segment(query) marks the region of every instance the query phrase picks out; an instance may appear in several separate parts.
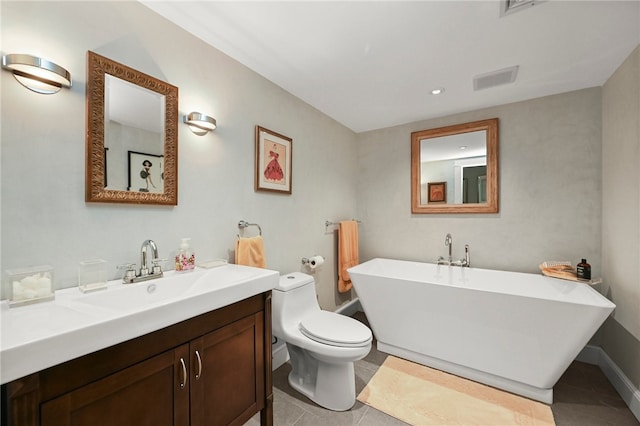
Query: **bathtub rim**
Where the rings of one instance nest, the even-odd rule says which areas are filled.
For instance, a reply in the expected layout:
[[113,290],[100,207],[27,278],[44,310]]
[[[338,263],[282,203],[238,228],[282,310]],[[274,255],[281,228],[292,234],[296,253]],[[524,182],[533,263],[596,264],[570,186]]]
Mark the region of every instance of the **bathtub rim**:
[[[550,277],[534,273],[472,267],[464,267],[443,265],[427,262],[377,257],[368,260],[348,269],[349,274],[368,276],[420,283],[427,283],[431,285],[447,286],[454,287],[470,291],[478,291],[522,297],[556,301],[566,303],[591,306],[614,310],[617,306],[609,299],[587,283]],[[451,274],[461,275],[467,270],[482,274],[493,274],[502,273],[522,277],[528,280],[539,280],[541,285],[556,287],[575,287],[578,291],[589,295],[588,301],[582,296],[579,301],[569,298],[559,298],[544,294],[526,294],[514,291],[518,288],[485,288],[475,287],[449,282],[434,282],[406,277],[399,278],[392,273],[366,270],[366,268],[376,264],[388,262],[402,264],[426,265],[430,267],[445,268]],[[357,293],[357,282],[353,283]],[[553,296],[559,295],[556,290]]]

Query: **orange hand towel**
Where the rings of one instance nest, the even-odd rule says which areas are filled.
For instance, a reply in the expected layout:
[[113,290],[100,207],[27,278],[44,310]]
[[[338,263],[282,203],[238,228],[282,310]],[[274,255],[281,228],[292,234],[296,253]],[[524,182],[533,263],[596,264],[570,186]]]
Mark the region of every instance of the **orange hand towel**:
[[349,275],[347,269],[359,264],[358,233],[358,225],[356,221],[343,221],[339,223],[338,238],[338,292],[343,293],[350,291],[352,287],[352,283]]
[[266,268],[266,263],[264,253],[264,246],[262,236],[257,236],[249,238],[238,238],[236,244],[235,263],[241,265],[258,267],[262,268]]

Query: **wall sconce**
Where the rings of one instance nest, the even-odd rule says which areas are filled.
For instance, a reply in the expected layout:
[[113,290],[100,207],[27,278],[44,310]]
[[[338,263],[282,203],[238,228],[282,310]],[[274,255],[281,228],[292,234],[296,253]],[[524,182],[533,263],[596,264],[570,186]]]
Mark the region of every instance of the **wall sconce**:
[[62,67],[45,59],[26,54],[9,54],[2,56],[2,68],[12,71],[13,75],[20,84],[32,91],[43,94],[54,94],[61,90],[62,87],[69,88],[72,86],[72,82],[70,73]]
[[183,120],[190,128],[193,133],[200,135],[204,135],[210,131],[216,129],[217,125],[216,121],[213,117],[197,112],[192,112],[184,116]]

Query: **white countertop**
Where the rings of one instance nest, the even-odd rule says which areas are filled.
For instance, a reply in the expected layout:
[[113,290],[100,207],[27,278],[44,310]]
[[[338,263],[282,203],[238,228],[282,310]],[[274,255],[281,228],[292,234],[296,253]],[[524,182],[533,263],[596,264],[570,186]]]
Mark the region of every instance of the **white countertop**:
[[231,304],[272,289],[278,284],[279,272],[231,264],[212,269],[197,269],[187,272],[165,272],[165,277],[133,284],[123,284],[121,280],[109,281],[107,289],[84,294],[76,287],[56,291],[55,300],[25,306],[10,308],[7,300],[0,301],[1,318],[0,355],[0,383],[5,383],[61,363],[149,333],[196,316]]

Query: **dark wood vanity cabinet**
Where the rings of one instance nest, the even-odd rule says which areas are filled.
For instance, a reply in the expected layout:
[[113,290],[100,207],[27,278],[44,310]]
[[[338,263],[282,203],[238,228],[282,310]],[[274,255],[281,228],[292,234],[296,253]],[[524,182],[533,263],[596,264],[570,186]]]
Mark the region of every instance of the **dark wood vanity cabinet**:
[[39,372],[7,384],[5,388],[6,420],[8,426],[78,426],[82,425],[121,426],[166,426],[242,425],[256,413],[261,411],[261,424],[272,425],[273,419],[271,368],[271,318],[270,291],[140,337]]
[[142,425],[189,425],[189,389],[180,390],[176,379],[182,373],[176,358],[188,355],[188,345],[159,355],[72,391],[50,401],[41,403],[41,426],[62,426],[98,424],[111,425],[137,424]]
[[254,343],[262,337],[263,322],[261,317],[255,316],[242,319],[198,339],[190,344],[191,354],[196,354],[195,359],[192,355],[192,368],[196,370],[192,377],[190,388],[191,402],[191,425],[217,425],[238,424],[238,420],[247,420],[259,410],[265,398],[263,349]]

